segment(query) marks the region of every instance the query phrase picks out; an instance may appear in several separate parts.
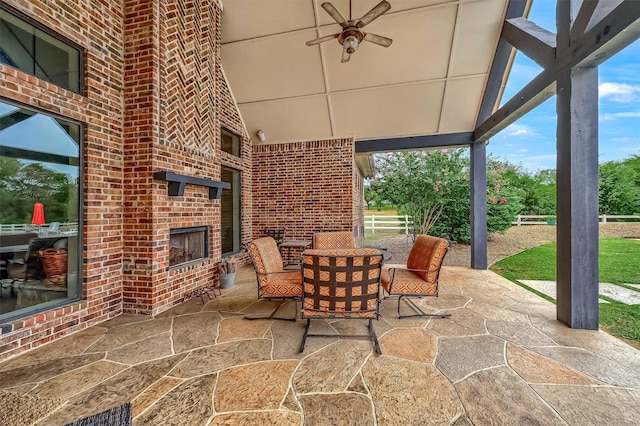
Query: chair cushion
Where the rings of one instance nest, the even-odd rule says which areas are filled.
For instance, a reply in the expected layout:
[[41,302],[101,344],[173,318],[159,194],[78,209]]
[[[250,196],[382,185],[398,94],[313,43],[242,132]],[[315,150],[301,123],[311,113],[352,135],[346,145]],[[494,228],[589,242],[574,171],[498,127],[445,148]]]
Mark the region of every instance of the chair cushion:
[[247,244],[247,247],[253,260],[255,269],[258,274],[265,274],[283,271],[284,266],[280,252],[275,240],[271,237],[261,237]]
[[[372,248],[343,248],[325,250],[319,249],[305,250],[302,257],[304,290],[303,299],[303,318],[377,318],[380,266],[382,259],[380,251]],[[358,268],[363,266],[365,257],[370,255],[370,267]],[[332,258],[335,259],[335,266],[330,268]],[[352,258],[353,270],[349,263],[348,258]],[[367,276],[363,277],[363,269],[367,270]],[[315,270],[315,260],[320,270]],[[335,277],[332,281],[332,273]]]
[[381,275],[381,284],[386,291],[391,294],[396,294],[437,295],[437,282],[428,282],[416,273],[405,269],[395,269],[394,273],[393,288],[393,292],[390,287],[391,279],[390,269],[383,269]]
[[341,256],[355,256],[376,255],[380,255],[382,254],[380,250],[373,248],[343,248],[321,249],[308,249],[303,252],[303,256],[306,255],[318,255]]
[[425,280],[431,283],[435,283],[437,281],[439,269],[449,246],[448,241],[442,238],[425,235],[421,235],[416,238],[409,255],[407,262],[407,269],[418,269],[427,270],[431,272],[417,272],[421,279]]
[[286,271],[278,273],[267,274],[264,278],[259,281],[261,297],[294,297],[302,295],[302,280],[300,271],[296,270],[297,271]]
[[325,249],[348,248],[354,248],[355,246],[353,235],[351,231],[339,231],[335,232],[316,232],[313,236],[313,249]]

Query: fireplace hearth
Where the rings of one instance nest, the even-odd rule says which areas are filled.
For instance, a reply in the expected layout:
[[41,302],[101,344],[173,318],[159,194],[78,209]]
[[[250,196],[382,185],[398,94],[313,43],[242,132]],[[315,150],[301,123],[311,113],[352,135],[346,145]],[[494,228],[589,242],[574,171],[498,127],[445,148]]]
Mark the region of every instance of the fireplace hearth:
[[170,241],[169,268],[179,267],[181,265],[199,260],[208,258],[208,226],[173,228],[170,231]]

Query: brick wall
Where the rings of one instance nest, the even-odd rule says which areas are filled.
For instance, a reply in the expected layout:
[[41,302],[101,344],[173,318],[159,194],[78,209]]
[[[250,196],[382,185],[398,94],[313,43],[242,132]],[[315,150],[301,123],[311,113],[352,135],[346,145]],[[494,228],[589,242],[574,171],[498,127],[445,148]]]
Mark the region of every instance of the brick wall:
[[[220,150],[220,161],[223,166],[239,170],[241,174],[241,244],[251,241],[253,234],[252,214],[253,210],[252,179],[252,151],[251,142],[243,123],[234,97],[221,65],[217,69],[218,94],[217,99],[219,108],[217,109],[218,127],[224,127],[241,138],[241,154],[239,158]],[[248,254],[243,251],[237,255],[238,265],[240,266],[250,262]],[[220,64],[219,55],[216,63]],[[218,48],[218,56],[220,51]]]
[[318,230],[333,231],[353,230],[354,224],[360,223],[356,215],[362,216],[362,207],[357,213],[354,204],[356,197],[361,199],[361,192],[354,194],[361,186],[356,176],[361,180],[354,164],[354,143],[352,139],[330,140],[276,144],[261,144],[253,147],[253,219],[254,237],[260,237],[264,229],[285,229],[285,239],[311,240],[313,232]]
[[[175,0],[86,1],[81,7],[70,7],[67,0],[17,1],[2,1],[85,48],[85,94],[75,94],[0,64],[0,96],[6,100],[21,103],[83,123],[84,130],[83,151],[84,168],[83,281],[85,299],[58,309],[32,315],[2,326],[0,338],[0,360],[126,312],[154,314],[169,308],[194,289],[217,282],[220,253],[220,201],[208,199],[208,189],[188,184],[184,197],[168,197],[166,182],[153,180],[155,170],[167,170],[192,176],[220,179],[220,163],[243,171],[243,242],[251,238],[251,147],[220,65],[220,11],[218,1],[199,0],[186,3]],[[209,259],[181,268],[167,270],[170,227],[209,226]],[[242,140],[242,158],[220,153],[220,128],[221,124],[239,134]]]
[[[153,180],[153,171],[164,170],[195,177],[219,180],[220,170],[215,149],[219,141],[215,118],[216,68],[212,62],[216,52],[217,13],[217,4],[206,1],[196,1],[183,4],[176,0],[126,2],[125,16],[126,64],[125,164],[125,225],[123,308],[125,312],[153,314],[166,310],[194,290],[214,283],[219,250],[216,228],[219,221],[219,200],[208,200],[208,188],[188,184],[183,197],[168,197],[166,182]],[[210,226],[210,259],[183,267],[169,269],[169,238],[170,228]]]
[[85,300],[46,312],[32,315],[2,326],[3,332],[0,338],[0,360],[120,314],[122,310],[122,293],[123,169],[123,75],[124,71],[123,50],[123,16],[120,2],[89,1],[82,7],[68,7],[67,1],[31,1],[3,1],[3,2],[85,48],[85,94],[75,94],[0,63],[0,96],[10,102],[16,102],[83,123],[84,138],[82,150],[85,167],[83,177],[84,192],[83,255],[84,260],[83,281]]
[[[133,88],[125,92],[132,98],[126,115],[135,121],[124,124],[129,133],[124,144],[131,149],[125,175],[126,219],[123,303],[125,312],[155,314],[163,311],[179,302],[195,289],[218,284],[218,264],[221,258],[220,229],[220,200],[208,200],[208,188],[188,185],[183,197],[168,197],[166,182],[153,181],[152,172],[166,170],[190,176],[220,180],[220,166],[224,165],[243,171],[243,183],[251,180],[251,154],[248,139],[238,111],[220,65],[220,49],[221,27],[219,3],[203,0],[185,3],[179,0],[149,1],[147,10],[142,9],[140,2],[131,2],[131,13],[126,15],[127,40],[140,38],[139,44],[127,45],[125,82]],[[169,238],[170,228],[209,226],[209,259],[169,270]],[[220,129],[222,125],[242,137],[242,156],[238,158],[220,151]],[[243,203],[250,214],[251,191],[244,191]],[[149,61],[157,63],[158,67],[148,67]]]

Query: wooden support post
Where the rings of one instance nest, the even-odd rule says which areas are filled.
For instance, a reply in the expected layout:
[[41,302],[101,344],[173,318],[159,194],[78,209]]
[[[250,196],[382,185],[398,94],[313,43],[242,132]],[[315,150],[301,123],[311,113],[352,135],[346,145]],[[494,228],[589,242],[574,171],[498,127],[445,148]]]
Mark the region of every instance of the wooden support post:
[[598,310],[598,246],[599,242],[598,225],[599,221],[598,202],[598,67],[580,69],[563,71],[558,80],[557,111],[558,116],[557,133],[557,295],[557,319],[572,328],[597,330],[599,325]]
[[487,269],[488,264],[487,255],[487,205],[486,164],[486,144],[482,142],[471,145],[470,153],[471,191],[471,267],[475,269]]
[[[557,319],[572,328],[597,330],[599,325],[598,306],[599,271],[598,266],[599,222],[598,199],[598,74],[597,64],[584,67],[565,67],[557,72],[557,218]],[[570,35],[571,24],[575,19],[578,11],[573,2],[558,2],[556,11],[558,55],[564,56],[573,50]]]

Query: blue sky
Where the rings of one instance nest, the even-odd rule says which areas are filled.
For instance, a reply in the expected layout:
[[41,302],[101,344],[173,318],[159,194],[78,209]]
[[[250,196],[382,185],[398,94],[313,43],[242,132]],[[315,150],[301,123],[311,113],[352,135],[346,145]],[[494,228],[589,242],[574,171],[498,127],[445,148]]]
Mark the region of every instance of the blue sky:
[[[635,155],[640,155],[640,39],[599,66],[599,162],[625,159]],[[487,149],[491,155],[515,164],[520,164],[529,172],[556,168],[556,115],[555,111],[556,97],[554,96],[491,139]],[[535,77],[543,69],[518,51],[502,100],[503,104]],[[529,19],[544,28],[555,33],[555,0],[534,0]]]

